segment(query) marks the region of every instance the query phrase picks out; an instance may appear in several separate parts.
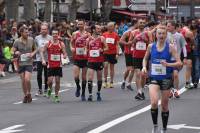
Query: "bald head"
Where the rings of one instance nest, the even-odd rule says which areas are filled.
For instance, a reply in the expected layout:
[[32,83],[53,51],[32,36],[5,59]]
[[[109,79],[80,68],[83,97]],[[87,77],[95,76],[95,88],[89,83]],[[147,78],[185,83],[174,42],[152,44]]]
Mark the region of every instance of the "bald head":
[[114,22],[110,22],[107,24],[107,28],[109,32],[113,32],[114,30],[115,23]]

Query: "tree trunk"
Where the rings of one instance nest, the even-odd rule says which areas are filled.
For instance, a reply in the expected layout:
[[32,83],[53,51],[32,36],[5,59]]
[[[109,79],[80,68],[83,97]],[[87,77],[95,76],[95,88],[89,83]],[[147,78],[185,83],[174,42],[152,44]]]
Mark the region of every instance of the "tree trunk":
[[114,5],[114,0],[101,0],[102,7],[101,10],[102,15],[101,13],[102,19],[105,23],[106,22],[110,20],[110,14],[112,9],[113,3]]
[[24,19],[26,20],[35,19],[36,13],[35,7],[34,0],[26,0],[22,1],[24,2]]
[[51,0],[45,0],[45,7],[44,20],[48,22],[50,22],[51,16],[51,12],[52,8],[51,10],[51,4],[52,4]]
[[11,19],[18,20],[18,10],[19,0],[7,0],[5,1],[6,13],[6,19],[9,19],[7,20]]
[[69,9],[68,14],[69,12],[68,16],[68,20],[70,21],[74,21],[76,18],[78,8],[80,7],[82,3],[81,3],[77,0],[72,0],[72,2],[70,6],[69,4]]
[[3,15],[5,6],[5,0],[0,0],[0,15]]

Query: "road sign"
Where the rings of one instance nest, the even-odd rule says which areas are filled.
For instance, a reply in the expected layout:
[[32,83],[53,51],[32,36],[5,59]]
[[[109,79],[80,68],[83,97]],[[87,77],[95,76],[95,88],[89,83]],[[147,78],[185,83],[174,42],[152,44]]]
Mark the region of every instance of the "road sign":
[[23,125],[16,125],[3,129],[0,130],[0,133],[12,133],[21,132],[25,130],[23,129],[16,129],[18,128],[26,126],[22,124]]
[[179,130],[184,128],[185,129],[189,129],[200,130],[200,127],[190,126],[186,126],[186,124],[178,124],[176,125],[168,125],[168,128],[176,130]]

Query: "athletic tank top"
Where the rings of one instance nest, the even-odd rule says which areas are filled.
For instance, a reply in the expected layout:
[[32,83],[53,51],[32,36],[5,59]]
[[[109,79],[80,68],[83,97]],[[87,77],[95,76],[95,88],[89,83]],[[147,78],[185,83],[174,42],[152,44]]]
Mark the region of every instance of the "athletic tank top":
[[50,41],[49,41],[47,49],[48,53],[48,68],[52,68],[61,67],[62,61],[61,63],[61,59],[62,49],[60,41],[58,44],[54,44]]
[[170,61],[171,63],[171,55],[169,49],[169,43],[165,43],[164,49],[162,51],[158,51],[156,45],[156,44],[155,42],[152,46],[151,50],[150,59],[151,64],[150,69],[150,74],[149,72],[150,77],[154,80],[161,80],[171,78],[173,69],[171,68],[173,67],[166,67],[161,64],[161,61],[164,60],[169,63]]
[[101,39],[100,37],[95,39],[94,38],[90,38],[88,46],[88,62],[104,62],[104,59],[103,52],[100,51],[100,49],[103,49],[103,42],[102,44]]
[[149,42],[145,41],[144,38],[147,37],[145,38],[150,39],[148,37],[148,33],[146,32],[140,33],[142,32],[136,32],[135,36],[139,35],[139,37],[137,37],[136,42],[133,48],[134,49],[133,52],[132,56],[135,58],[144,58],[147,48]]

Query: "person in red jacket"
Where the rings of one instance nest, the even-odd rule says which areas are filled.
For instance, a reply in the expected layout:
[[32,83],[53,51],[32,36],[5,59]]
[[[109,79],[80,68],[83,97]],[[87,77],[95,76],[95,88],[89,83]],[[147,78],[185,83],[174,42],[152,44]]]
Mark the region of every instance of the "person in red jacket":
[[140,100],[144,100],[145,98],[144,93],[142,91],[146,82],[144,75],[141,74],[142,64],[143,59],[145,55],[146,50],[149,43],[152,42],[152,37],[150,32],[144,30],[146,21],[143,19],[139,19],[138,22],[138,29],[132,31],[132,33],[129,40],[132,44],[133,49],[132,53],[133,61],[134,74],[135,74],[137,78],[136,79],[136,85],[138,92],[138,93],[135,97],[135,99]]
[[[84,101],[85,101],[85,90],[87,82],[86,75],[87,77],[87,61],[86,44],[86,39],[91,35],[85,29],[85,22],[81,20],[79,20],[77,25],[78,25],[79,30],[75,31],[72,35],[71,42],[71,49],[73,56],[74,63],[73,70],[74,78],[76,85],[77,89],[76,90],[75,96],[78,97],[80,96],[80,91],[82,88],[81,100]],[[80,71],[82,68],[82,85],[81,87],[79,83],[80,81],[79,79]]]
[[104,67],[103,62],[104,64],[104,60],[103,51],[107,50],[108,48],[107,44],[105,43],[105,39],[102,35],[101,37],[101,27],[100,25],[96,25],[91,27],[92,35],[92,36],[88,38],[86,44],[87,44],[88,62],[88,88],[89,94],[88,101],[92,101],[93,99],[92,94],[93,84],[94,74],[96,70],[97,76],[97,101],[101,101],[102,99],[100,93],[102,86],[102,71]]
[[[103,85],[104,88],[113,88],[113,81],[115,72],[114,67],[117,62],[117,61],[119,54],[119,37],[115,31],[114,33],[114,24],[113,22],[109,22],[107,25],[107,27],[108,31],[104,33],[103,34],[104,37],[107,45],[108,45],[108,50],[104,51],[105,60],[104,73],[104,77],[105,81]],[[107,83],[108,69],[108,65],[110,65],[110,81],[111,79],[110,83]]]
[[[62,67],[61,54],[63,54],[63,58],[65,58],[67,57],[67,53],[66,52],[64,43],[59,40],[58,30],[54,29],[52,32],[53,40],[48,42],[43,48],[41,48],[40,52],[42,60],[42,64],[45,65],[47,65],[48,77],[48,88],[49,86],[47,93],[47,97],[50,97],[52,92],[52,86],[54,77],[55,79],[55,94],[54,101],[56,102],[60,102],[59,94],[60,86],[60,77],[62,77]],[[44,51],[47,51],[48,57],[48,61],[45,61],[44,55]],[[45,63],[48,62],[48,65]]]

